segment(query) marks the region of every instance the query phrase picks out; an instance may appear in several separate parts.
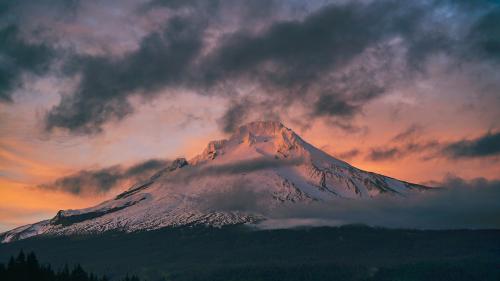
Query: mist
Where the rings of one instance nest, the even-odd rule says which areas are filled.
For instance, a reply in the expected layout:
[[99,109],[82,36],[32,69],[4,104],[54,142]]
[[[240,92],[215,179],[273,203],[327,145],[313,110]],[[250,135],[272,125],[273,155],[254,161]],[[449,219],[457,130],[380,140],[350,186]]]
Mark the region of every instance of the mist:
[[265,197],[271,195],[260,192],[254,192],[250,186],[244,183],[237,183],[223,192],[213,193],[205,196],[207,208],[222,211],[238,211],[255,213],[267,218],[256,226],[262,229],[322,226],[336,226],[352,224],[361,224],[378,227],[414,229],[500,229],[500,205],[497,200],[500,196],[500,181],[480,178],[468,181],[455,177],[449,177],[442,182],[442,187],[424,192],[416,192],[405,197],[390,195],[383,195],[375,198],[361,199],[350,199],[340,198],[326,202],[314,201],[304,204],[297,204],[289,203],[273,205],[263,204]]

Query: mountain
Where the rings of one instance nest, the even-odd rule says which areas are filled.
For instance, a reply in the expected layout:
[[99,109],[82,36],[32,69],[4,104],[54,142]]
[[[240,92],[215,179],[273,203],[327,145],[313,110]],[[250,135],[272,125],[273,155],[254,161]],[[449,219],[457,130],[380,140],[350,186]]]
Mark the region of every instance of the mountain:
[[382,175],[361,170],[331,156],[306,142],[290,129],[278,122],[265,121],[249,123],[237,129],[229,139],[210,142],[201,154],[188,161],[183,158],[177,159],[145,181],[136,184],[114,198],[91,208],[76,210],[61,210],[51,219],[20,227],[0,235],[0,241],[9,242],[39,235],[62,235],[99,233],[111,230],[130,232],[176,226],[197,225],[218,226],[259,222],[266,219],[265,213],[260,211],[264,208],[269,212],[279,206],[290,204],[308,204],[314,201],[320,201],[334,205],[336,200],[348,200],[381,196],[406,196],[414,192],[426,191],[427,187],[398,180]]

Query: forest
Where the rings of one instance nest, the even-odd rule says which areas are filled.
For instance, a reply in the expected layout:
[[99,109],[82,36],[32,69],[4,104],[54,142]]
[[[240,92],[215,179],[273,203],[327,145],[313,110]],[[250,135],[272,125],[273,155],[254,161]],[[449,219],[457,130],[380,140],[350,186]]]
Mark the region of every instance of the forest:
[[[85,281],[110,281],[106,276],[98,276],[92,273],[87,272],[78,264],[72,267],[72,270],[67,264],[59,270],[55,270],[49,265],[40,264],[34,252],[31,252],[26,255],[22,250],[17,256],[18,257],[11,256],[7,264],[0,263],[0,280],[5,281]],[[138,277],[134,276],[128,277],[128,276],[120,280],[123,281],[141,281]]]
[[[153,231],[130,233],[111,232],[98,235],[42,237],[0,244],[0,263],[4,263],[0,270],[0,281],[70,280],[95,281],[107,280],[112,281],[132,280],[157,281],[312,281],[334,280],[339,281],[443,281],[500,281],[500,230],[454,230],[432,231],[376,228],[358,225],[351,226],[271,230],[253,230],[246,227],[224,227],[220,228],[198,227],[167,228]],[[27,254],[23,254],[32,251],[37,254]]]

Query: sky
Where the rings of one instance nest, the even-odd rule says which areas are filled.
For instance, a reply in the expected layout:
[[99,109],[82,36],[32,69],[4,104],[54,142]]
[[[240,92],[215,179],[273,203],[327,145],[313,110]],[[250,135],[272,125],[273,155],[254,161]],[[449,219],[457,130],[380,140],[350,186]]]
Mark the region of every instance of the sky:
[[500,2],[496,0],[422,0],[418,1],[384,0],[272,0],[264,1],[242,0],[227,1],[217,0],[58,0],[20,1],[0,0],[0,231],[54,216],[57,210],[83,208],[112,197],[136,181],[148,176],[170,160],[179,157],[190,158],[201,152],[210,140],[226,138],[240,125],[257,120],[278,120],[317,147],[360,168],[412,182],[438,186],[454,178],[463,183],[499,183],[500,169]]

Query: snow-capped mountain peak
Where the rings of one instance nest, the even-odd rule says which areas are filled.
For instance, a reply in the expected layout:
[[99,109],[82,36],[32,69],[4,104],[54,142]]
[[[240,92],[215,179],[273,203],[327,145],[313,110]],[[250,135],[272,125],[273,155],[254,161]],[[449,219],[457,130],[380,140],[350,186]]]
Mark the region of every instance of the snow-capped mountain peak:
[[[285,204],[307,204],[314,201],[321,201],[332,205],[337,200],[368,198],[379,196],[404,196],[428,188],[361,170],[333,157],[309,144],[290,129],[278,122],[270,121],[251,122],[240,127],[226,140],[210,141],[202,153],[189,160],[178,158],[147,180],[136,184],[114,198],[93,207],[79,210],[61,210],[52,219],[15,229],[0,235],[1,241],[8,242],[38,235],[60,235],[90,233],[97,233],[110,230],[134,231],[155,229],[165,227],[199,224],[218,226],[231,224],[254,223],[266,219],[266,215],[259,206],[264,206],[268,212],[272,212],[273,208]],[[241,195],[257,198],[251,207],[237,200]]]

